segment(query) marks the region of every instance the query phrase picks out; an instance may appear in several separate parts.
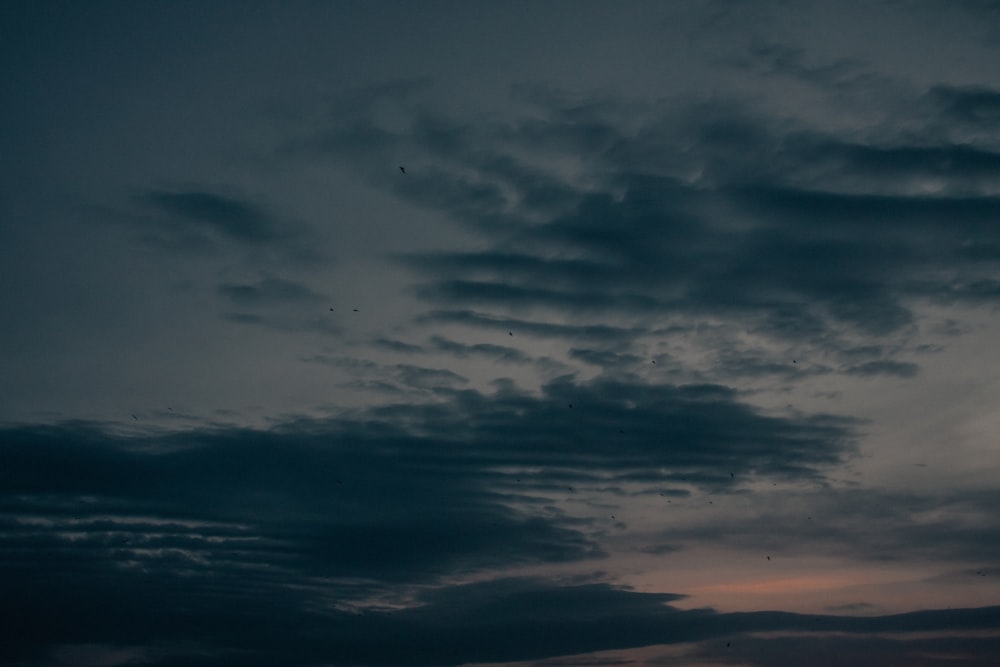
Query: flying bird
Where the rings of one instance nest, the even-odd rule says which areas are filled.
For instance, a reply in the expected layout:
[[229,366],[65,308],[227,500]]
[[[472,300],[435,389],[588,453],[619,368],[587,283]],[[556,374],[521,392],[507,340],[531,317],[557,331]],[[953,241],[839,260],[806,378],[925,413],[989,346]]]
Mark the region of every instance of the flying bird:
[[404,174],[406,173],[405,168],[403,166],[399,166],[400,171]]

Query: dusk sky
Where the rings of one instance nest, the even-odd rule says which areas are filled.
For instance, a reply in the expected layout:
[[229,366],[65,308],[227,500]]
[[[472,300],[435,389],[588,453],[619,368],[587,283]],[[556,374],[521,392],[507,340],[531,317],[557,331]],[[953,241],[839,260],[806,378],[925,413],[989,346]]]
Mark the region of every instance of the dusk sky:
[[230,1],[46,2],[0,1],[0,664],[22,666],[595,667],[998,666],[1000,661],[1000,2],[985,0],[575,2],[282,2]]

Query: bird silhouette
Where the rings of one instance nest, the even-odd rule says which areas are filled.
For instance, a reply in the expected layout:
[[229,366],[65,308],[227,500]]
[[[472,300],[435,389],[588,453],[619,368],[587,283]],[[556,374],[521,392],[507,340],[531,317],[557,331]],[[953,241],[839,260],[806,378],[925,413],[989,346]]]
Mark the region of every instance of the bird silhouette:
[[406,173],[405,168],[403,166],[399,166],[400,171],[404,174]]

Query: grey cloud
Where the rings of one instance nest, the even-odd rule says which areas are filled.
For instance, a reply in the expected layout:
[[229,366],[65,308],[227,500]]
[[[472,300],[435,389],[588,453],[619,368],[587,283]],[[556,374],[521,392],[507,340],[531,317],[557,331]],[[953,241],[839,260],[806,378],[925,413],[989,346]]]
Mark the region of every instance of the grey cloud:
[[997,522],[989,510],[999,497],[993,489],[944,492],[897,492],[873,489],[827,487],[800,494],[778,506],[766,495],[745,495],[742,501],[755,508],[752,516],[718,519],[706,525],[674,526],[660,538],[687,544],[695,542],[731,544],[736,548],[766,553],[776,557],[795,558],[806,552],[873,562],[928,562],[953,565],[960,562],[964,568],[994,570],[1000,562],[1000,540]]
[[472,327],[494,329],[498,331],[508,331],[517,335],[529,335],[543,337],[564,337],[570,339],[588,339],[618,341],[639,335],[645,330],[637,328],[627,328],[604,325],[569,325],[538,322],[518,318],[497,316],[470,310],[435,310],[427,313],[418,319],[422,322],[443,322],[467,325]]
[[441,351],[460,358],[465,358],[471,356],[479,356],[493,359],[499,361],[514,363],[527,363],[531,361],[530,357],[513,347],[485,343],[465,344],[444,337],[435,335],[431,337],[430,342],[434,349]]
[[452,371],[445,369],[426,368],[403,364],[397,364],[394,368],[401,382],[409,386],[423,388],[431,388],[468,383],[468,379]]
[[372,345],[385,349],[396,352],[408,354],[417,354],[424,351],[423,347],[402,341],[398,340],[382,338],[378,338],[372,341]]
[[916,376],[919,371],[919,366],[913,363],[894,361],[871,361],[865,363],[849,367],[845,372],[850,375],[862,376],[866,377],[880,375],[888,375],[903,378],[911,378]]

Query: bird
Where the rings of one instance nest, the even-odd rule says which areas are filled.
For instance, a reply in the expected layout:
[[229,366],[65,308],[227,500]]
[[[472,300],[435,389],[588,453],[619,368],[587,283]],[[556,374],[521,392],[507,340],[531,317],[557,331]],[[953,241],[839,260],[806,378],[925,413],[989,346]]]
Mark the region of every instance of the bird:
[[508,333],[509,336],[513,336],[512,332],[510,330]]
[[332,308],[329,308],[330,313],[331,312],[334,312],[334,308],[330,307]]
[[359,309],[355,308],[354,307],[353,312],[359,312]]
[[134,420],[137,420],[137,418],[135,414],[133,414],[131,415]]
[[730,642],[727,642],[726,645],[727,648],[730,647]]
[[404,174],[406,173],[405,168],[403,166],[399,166],[400,171]]
[[730,474],[731,478],[734,478],[734,474],[732,471]]
[[769,561],[771,560],[770,556],[766,556],[767,560]]
[[571,410],[573,407],[572,403],[569,403],[568,406]]
[[656,364],[656,360],[655,359],[650,362],[655,365]]

